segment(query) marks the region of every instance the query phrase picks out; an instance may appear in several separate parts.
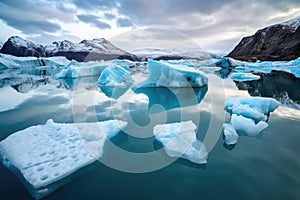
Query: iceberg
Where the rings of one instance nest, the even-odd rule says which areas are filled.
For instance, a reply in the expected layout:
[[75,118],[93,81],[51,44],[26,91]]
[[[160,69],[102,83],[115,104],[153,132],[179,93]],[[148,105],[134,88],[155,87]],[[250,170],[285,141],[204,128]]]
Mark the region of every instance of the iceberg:
[[235,81],[249,81],[256,80],[260,79],[260,76],[259,75],[255,75],[251,73],[233,73],[228,77]]
[[223,126],[223,130],[225,139],[225,143],[228,145],[233,145],[237,143],[239,135],[237,133],[235,129],[232,125],[228,123],[224,123]]
[[80,63],[74,60],[72,60],[68,65],[64,66],[64,68],[58,73],[56,75],[57,78],[74,78],[92,76],[100,75],[104,70],[110,63],[111,62],[105,61],[92,61],[85,63]]
[[268,127],[267,121],[269,114],[279,107],[279,102],[271,98],[257,97],[252,97],[250,98],[230,98],[225,101],[225,105],[226,109],[231,115],[230,124],[226,123],[223,124],[224,133],[225,139],[225,144],[235,144],[237,141],[237,134],[244,134],[250,136],[255,136]]
[[134,86],[134,88],[151,87],[201,87],[207,84],[208,80],[206,76],[198,70],[192,67],[188,67],[183,65],[172,64],[168,64],[165,62],[161,62],[148,59],[148,63],[149,75],[145,81]]
[[243,117],[245,116],[233,114],[231,117],[231,121],[230,122],[231,124],[237,132],[241,133],[239,134],[243,133],[249,136],[255,136],[268,127],[268,125],[266,122],[262,121],[260,121],[256,124],[254,120],[249,118]]
[[47,195],[57,189],[54,185],[64,178],[70,175],[81,168],[94,162],[102,156],[104,144],[107,138],[111,138],[124,128],[126,127],[127,123],[122,121],[117,120],[103,121],[104,122],[68,124],[56,123],[50,119],[43,125],[39,125],[30,127],[12,134],[0,142],[0,153],[3,164],[17,174],[21,174],[21,179],[26,181],[24,184],[30,186],[29,190],[35,198],[39,199]]
[[133,80],[130,75],[130,72],[126,69],[118,65],[114,64],[112,64],[103,71],[98,80],[98,85],[107,86],[125,86],[133,83]]
[[191,161],[198,164],[203,164],[207,163],[207,153],[205,145],[201,141],[196,138],[196,133],[195,131],[197,127],[192,121],[187,121],[185,122],[155,125],[154,130],[154,135],[157,140],[162,143],[164,149],[169,156],[174,157],[180,157]]

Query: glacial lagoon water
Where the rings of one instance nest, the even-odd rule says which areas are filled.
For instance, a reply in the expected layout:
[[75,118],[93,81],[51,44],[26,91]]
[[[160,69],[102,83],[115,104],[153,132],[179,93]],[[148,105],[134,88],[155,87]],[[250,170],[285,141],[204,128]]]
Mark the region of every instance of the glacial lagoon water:
[[[50,118],[57,122],[65,123],[101,121],[115,118],[131,122],[127,128],[105,146],[102,160],[80,170],[69,178],[73,180],[44,199],[153,199],[157,198],[162,199],[300,199],[300,162],[299,158],[300,148],[299,144],[300,136],[300,80],[287,73],[277,72],[261,76],[261,80],[242,82],[234,82],[224,76],[223,71],[208,75],[210,80],[215,80],[206,87],[194,89],[190,88],[175,89],[165,88],[150,88],[133,91],[129,88],[103,88],[97,86],[97,77],[87,77],[75,79],[54,79],[49,76],[30,71],[19,73],[5,70],[0,72],[1,77],[0,84],[1,103],[0,108],[0,141],[15,132],[33,125],[43,124]],[[156,170],[145,173],[129,173],[115,169],[137,166],[146,168],[153,164],[151,160],[131,162],[127,157],[116,156],[113,146],[125,151],[140,154],[158,151],[162,147],[154,140],[151,130],[155,124],[191,120],[198,125],[197,137],[203,141],[209,129],[213,131],[216,141],[209,153],[207,165],[198,165],[182,159],[178,159],[166,166]],[[250,96],[263,96],[275,98],[283,104],[275,112],[271,114],[268,121],[269,127],[256,137],[241,136],[236,146],[232,147],[226,146],[218,126],[211,127],[211,119],[222,121],[222,115],[228,121],[229,115],[222,111],[215,112],[214,108],[223,106],[225,98],[233,96],[245,97]],[[0,199],[32,199],[21,181],[0,163]],[[216,93],[221,95],[214,100]],[[167,159],[167,155],[162,155]]]

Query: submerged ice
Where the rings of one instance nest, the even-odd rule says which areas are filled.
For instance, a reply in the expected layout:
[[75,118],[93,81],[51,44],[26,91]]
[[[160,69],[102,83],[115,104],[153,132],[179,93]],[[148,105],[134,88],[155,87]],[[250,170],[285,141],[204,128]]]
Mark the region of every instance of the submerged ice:
[[92,123],[62,124],[53,122],[52,120],[48,120],[45,125],[33,126],[15,133],[9,136],[4,140],[0,142],[0,152],[3,164],[10,169],[17,168],[24,178],[30,185],[34,191],[33,197],[40,198],[47,195],[55,189],[47,187],[60,180],[81,168],[93,162],[102,156],[104,143],[107,139],[114,136],[128,124],[118,120],[114,120]]
[[168,124],[156,125],[154,128],[154,135],[157,140],[162,143],[164,149],[169,156],[174,157],[179,157],[190,160],[192,162],[199,164],[203,164],[207,163],[207,152],[205,146],[201,141],[197,139],[195,130],[197,129],[196,125],[191,121],[187,121],[185,122],[176,123]]

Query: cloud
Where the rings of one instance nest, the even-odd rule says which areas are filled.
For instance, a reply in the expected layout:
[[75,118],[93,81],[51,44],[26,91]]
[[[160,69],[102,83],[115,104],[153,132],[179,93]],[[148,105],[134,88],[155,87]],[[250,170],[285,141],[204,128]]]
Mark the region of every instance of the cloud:
[[26,37],[26,39],[33,41],[40,44],[47,45],[51,44],[52,42],[61,40],[62,37],[64,40],[68,40],[75,43],[79,42],[82,40],[78,37],[73,35],[67,34],[58,35],[58,36],[50,34],[39,34],[41,35]]
[[117,18],[115,17],[117,16],[111,13],[104,13],[104,17],[107,19],[111,19],[110,20]]
[[127,18],[118,18],[116,24],[117,22],[117,26],[120,27],[129,27],[133,25],[129,19]]
[[40,3],[26,1],[10,0],[3,0],[0,4],[0,18],[8,25],[21,31],[25,34],[31,34],[47,32],[50,33],[54,33],[61,30],[61,26],[57,23],[51,20],[58,20],[64,22],[74,22],[75,18],[71,14],[65,13],[61,11],[55,7]]
[[87,10],[106,10],[117,7],[119,3],[117,0],[73,0],[72,2],[78,7],[76,8]]
[[[50,35],[67,35],[62,32],[68,29],[73,31],[72,35],[79,35],[82,37],[90,37],[89,33],[82,33],[82,23],[78,23],[78,20],[82,22],[93,26],[92,29],[99,28],[103,34],[109,35],[113,35],[121,30],[120,27],[138,27],[163,28],[181,32],[199,43],[201,47],[216,49],[231,50],[242,37],[254,34],[256,30],[266,26],[285,21],[291,18],[299,16],[300,10],[300,0],[294,0],[276,1],[272,0],[215,0],[211,1],[203,0],[153,0],[149,1],[139,0],[63,0],[41,0],[37,1],[21,0],[2,0],[0,3],[0,19],[8,25],[18,30],[27,35],[33,34]],[[151,31],[151,37],[159,39],[164,38],[164,45],[168,41],[172,43],[179,40],[173,35],[169,36],[162,31],[155,33]]]
[[81,21],[92,25],[101,29],[111,29],[111,26],[108,24],[99,20],[97,16],[88,14],[80,14],[82,15],[77,15],[77,18]]

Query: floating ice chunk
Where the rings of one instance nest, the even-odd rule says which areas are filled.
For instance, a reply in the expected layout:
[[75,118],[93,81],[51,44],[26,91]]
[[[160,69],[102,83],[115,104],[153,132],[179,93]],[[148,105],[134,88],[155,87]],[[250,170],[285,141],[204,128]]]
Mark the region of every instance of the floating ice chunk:
[[195,124],[191,121],[187,121],[185,122],[168,124],[156,125],[154,128],[154,132],[155,138],[163,144],[163,147],[167,154],[172,157],[180,157],[191,161],[198,164],[203,164],[207,163],[207,152],[205,146],[201,141],[196,138],[196,134],[195,129],[197,128]]
[[198,70],[192,67],[188,67],[183,65],[168,64],[164,62],[154,61],[150,59],[148,61],[149,75],[147,80],[134,86],[135,88],[150,87],[163,87],[161,86],[168,87],[201,87],[207,84],[208,80],[206,76]]
[[233,73],[228,77],[235,81],[249,81],[256,80],[260,79],[260,76],[259,75],[255,75],[251,73]]
[[255,125],[255,121],[253,119],[247,118],[241,115],[232,114],[230,124],[234,127],[237,132],[247,134],[245,135],[251,136],[255,136],[261,132],[263,130],[268,127],[268,124],[266,122],[262,121],[261,121],[256,124]]
[[54,123],[52,120],[48,120],[45,125],[33,126],[15,133],[9,136],[4,140],[0,142],[0,152],[3,164],[12,170],[17,168],[27,182],[31,186],[30,191],[35,191],[32,195],[36,198],[41,198],[47,195],[56,189],[53,183],[57,182],[83,167],[95,161],[102,156],[103,148],[106,139],[114,136],[128,124],[122,121],[113,120],[95,123],[89,123],[67,124]]
[[237,143],[239,135],[238,137],[238,135],[235,129],[231,124],[225,123],[223,125],[223,130],[225,138],[225,143],[228,145],[232,145]]
[[92,61],[85,63],[80,63],[74,60],[72,60],[69,64],[65,66],[63,70],[56,75],[56,77],[61,78],[76,78],[80,77],[93,76],[100,75],[104,70],[110,63],[111,62],[101,61]]
[[[237,107],[240,105],[247,105],[250,107],[248,108],[254,109],[261,113],[265,115],[267,115],[271,112],[272,112],[279,106],[279,102],[271,98],[259,97],[253,97],[249,98],[230,98],[226,99],[225,103],[226,109],[234,114],[242,114],[240,110],[239,112],[241,113],[234,113],[233,110],[234,106],[237,112],[238,111]],[[251,117],[252,116],[252,112],[250,113],[245,113],[245,117]],[[253,119],[255,119],[257,118],[256,114],[254,117],[253,115]],[[242,109],[244,110],[247,108],[245,107]]]
[[133,83],[133,80],[130,75],[130,72],[124,68],[118,65],[112,64],[103,71],[98,80],[98,84],[104,86],[125,86]]

